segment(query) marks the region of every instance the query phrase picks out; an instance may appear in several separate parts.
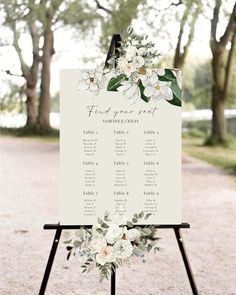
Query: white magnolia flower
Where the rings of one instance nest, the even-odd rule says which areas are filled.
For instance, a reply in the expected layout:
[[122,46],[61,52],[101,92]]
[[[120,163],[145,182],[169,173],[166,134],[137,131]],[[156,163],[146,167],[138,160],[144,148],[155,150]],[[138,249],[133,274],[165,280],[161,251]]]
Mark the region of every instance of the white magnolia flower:
[[157,83],[158,81],[158,79],[157,72],[151,69],[149,69],[141,68],[139,71],[141,81],[142,81],[143,86],[146,86],[150,84],[153,85]]
[[129,61],[125,58],[119,58],[118,63],[118,67],[127,77],[131,77],[129,76],[136,70],[135,65],[133,62],[127,62]]
[[126,52],[126,56],[125,56],[128,61],[132,61],[134,57],[135,57],[137,52],[137,48],[134,46],[130,45],[129,47],[128,45]]
[[140,56],[142,56],[146,54],[146,49],[144,47],[140,47],[137,51],[137,54]]
[[110,246],[106,246],[101,248],[100,249],[97,255],[96,256],[96,260],[98,264],[103,265],[106,263],[112,262],[116,261],[115,260],[113,253],[113,248]]
[[109,227],[105,236],[106,239],[109,244],[113,244],[118,240],[122,238],[123,234],[123,229],[116,224],[113,224],[109,225]]
[[78,89],[84,91],[91,91],[94,95],[98,95],[99,93],[99,89],[101,89],[103,85],[103,74],[102,70],[89,70],[91,71],[86,71],[82,72],[81,77],[81,78],[78,83]]
[[155,85],[150,84],[146,86],[145,85],[144,94],[145,96],[150,97],[153,99],[159,100],[163,99],[168,100],[172,100],[173,98],[172,90],[171,90],[169,82],[158,81]]
[[118,91],[123,93],[125,97],[126,97],[132,101],[135,102],[139,99],[141,98],[141,93],[139,88],[137,84],[130,81],[123,81],[121,86],[117,89]]
[[133,64],[135,68],[135,69],[140,68],[143,66],[144,66],[145,62],[144,58],[141,56],[136,56],[133,60]]
[[103,72],[104,76],[108,81],[116,75],[115,70],[113,69],[104,69]]
[[182,78],[181,71],[179,70],[172,70],[172,72],[175,76],[177,81],[177,83],[180,89],[182,89]]
[[132,241],[138,240],[140,237],[140,232],[136,229],[129,229],[131,230],[127,230],[125,231],[125,235],[127,239],[127,240]]
[[97,237],[99,238],[93,238],[90,243],[90,247],[94,252],[98,252],[102,247],[106,247],[107,244],[105,238],[101,237]]
[[123,259],[128,257],[132,255],[133,249],[133,247],[130,241],[126,240],[118,240],[114,245],[113,249],[114,253],[114,256],[117,258]]

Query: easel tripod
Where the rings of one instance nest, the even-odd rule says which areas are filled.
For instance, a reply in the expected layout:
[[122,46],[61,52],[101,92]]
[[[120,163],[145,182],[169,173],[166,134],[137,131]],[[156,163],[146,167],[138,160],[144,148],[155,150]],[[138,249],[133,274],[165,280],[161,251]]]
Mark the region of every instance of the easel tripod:
[[[56,231],[49,256],[47,264],[42,282],[40,288],[39,295],[45,295],[46,288],[55,256],[60,239],[62,230],[75,230],[82,227],[89,228],[93,227],[90,225],[71,225],[49,224],[45,224],[44,227],[45,230],[56,230]],[[181,229],[191,228],[188,223],[182,223],[180,224],[171,224],[157,225],[156,227],[159,229],[173,229],[184,264],[189,281],[193,295],[198,295],[198,291],[190,265],[186,252],[181,234]],[[119,52],[117,49],[120,45],[121,38],[119,34],[115,34],[117,35],[113,35],[112,39],[107,56],[105,64],[105,67],[109,66],[107,62],[111,56],[114,51],[117,56],[119,56]],[[116,289],[116,271],[115,266],[111,272],[111,295],[115,295]],[[178,293],[175,294],[178,295]]]

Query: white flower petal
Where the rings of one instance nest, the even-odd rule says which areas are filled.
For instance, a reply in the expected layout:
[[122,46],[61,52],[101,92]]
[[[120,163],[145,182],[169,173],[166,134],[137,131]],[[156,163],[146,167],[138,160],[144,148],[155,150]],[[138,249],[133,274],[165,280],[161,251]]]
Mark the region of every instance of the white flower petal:
[[116,242],[113,248],[114,254],[116,258],[124,259],[132,255],[133,249],[133,247],[129,240],[120,240]]
[[165,75],[165,70],[163,69],[157,69],[156,71],[158,75],[162,76]]
[[86,80],[87,79],[90,77],[88,72],[82,72],[81,77],[82,75],[82,79]]
[[157,74],[153,71],[150,77],[149,76],[149,80],[150,84],[154,85],[155,84],[158,82],[158,78]]
[[79,81],[78,85],[78,89],[84,91],[88,90],[89,86],[90,85],[83,80],[82,80],[80,81]]
[[91,83],[89,87],[90,91],[97,91],[99,88],[97,84],[93,83]]
[[152,96],[154,94],[155,90],[156,89],[152,86],[149,86],[145,87],[144,91],[144,95],[148,97]]
[[135,93],[138,87],[135,83],[134,85],[130,85],[132,86],[127,90],[125,94],[127,96],[125,97],[131,98],[136,95],[135,94]]
[[123,83],[124,85],[119,86],[117,89],[119,92],[123,92],[127,91],[130,87],[130,84],[128,83],[129,84],[124,84],[124,81]]
[[96,72],[95,75],[95,79],[99,81],[101,81],[103,77],[102,72]]

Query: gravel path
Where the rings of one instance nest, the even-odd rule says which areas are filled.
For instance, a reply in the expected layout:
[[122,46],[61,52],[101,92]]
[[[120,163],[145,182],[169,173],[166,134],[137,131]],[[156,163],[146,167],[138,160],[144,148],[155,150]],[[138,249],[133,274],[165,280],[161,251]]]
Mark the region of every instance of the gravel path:
[[[58,218],[58,186],[59,148],[57,143],[38,140],[6,137],[2,137],[0,146],[1,158],[0,183],[1,190],[0,207],[0,227],[1,282],[1,295],[36,295],[40,286],[53,236],[53,232],[42,230],[43,224],[49,222],[56,222]],[[191,230],[183,230],[183,235],[200,293],[204,295],[229,295],[236,294],[236,232],[235,228],[236,214],[236,179],[225,174],[221,170],[197,160],[184,156],[183,161],[183,221],[188,221],[191,225]],[[117,274],[117,295],[174,295],[191,294],[190,288],[172,230],[160,230],[158,234],[162,237],[161,244],[163,251],[155,256],[149,255],[144,263],[136,261],[131,265],[121,268]],[[76,259],[66,262],[65,258],[66,252],[61,242],[55,261],[46,294],[57,295],[109,295],[109,282],[98,283],[98,274],[94,272],[87,275],[81,275],[79,265]]]

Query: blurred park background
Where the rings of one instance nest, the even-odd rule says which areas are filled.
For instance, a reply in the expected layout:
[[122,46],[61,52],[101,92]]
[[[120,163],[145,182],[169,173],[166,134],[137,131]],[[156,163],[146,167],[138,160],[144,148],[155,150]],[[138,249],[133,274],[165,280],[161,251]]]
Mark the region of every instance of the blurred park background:
[[[1,187],[0,212],[1,226],[1,255],[3,275],[1,275],[1,294],[36,294],[42,277],[53,233],[44,233],[41,228],[45,222],[56,222],[58,217],[58,182],[60,109],[59,102],[59,69],[64,68],[94,68],[104,63],[112,33],[124,34],[130,25],[137,34],[147,34],[154,43],[161,56],[157,67],[181,68],[183,75],[183,220],[191,223],[193,228],[184,234],[201,294],[208,295],[236,294],[235,276],[236,270],[236,238],[232,229],[236,216],[236,32],[236,0],[63,0],[0,0],[0,105],[1,155],[0,176]],[[163,231],[162,235],[164,252],[156,257],[147,257],[149,272],[145,270],[140,262],[124,269],[118,276],[118,295],[191,294],[181,260],[176,261],[178,254],[173,237]],[[80,276],[80,270],[74,265],[65,264],[65,250],[56,261],[61,266],[54,268],[48,294],[101,294],[108,294],[109,286],[105,283],[98,286],[96,276]],[[126,280],[127,275],[131,278],[131,283]]]
[[[2,134],[29,135],[40,135],[57,137],[60,122],[59,105],[59,68],[89,68],[101,65],[104,61],[111,37],[113,33],[124,34],[131,25],[137,34],[147,34],[151,40],[155,42],[157,50],[161,53],[158,67],[180,68],[183,73],[183,135],[187,152],[218,165],[234,170],[236,166],[235,140],[236,132],[236,37],[235,20],[236,10],[234,0],[211,0],[207,1],[197,0],[134,0],[130,1],[122,0],[86,0],[47,1],[41,0],[1,0],[1,11],[0,16],[1,30],[0,53],[0,77],[1,81],[0,96],[0,102],[1,114],[0,123]],[[225,148],[230,149],[230,154],[226,157]]]

